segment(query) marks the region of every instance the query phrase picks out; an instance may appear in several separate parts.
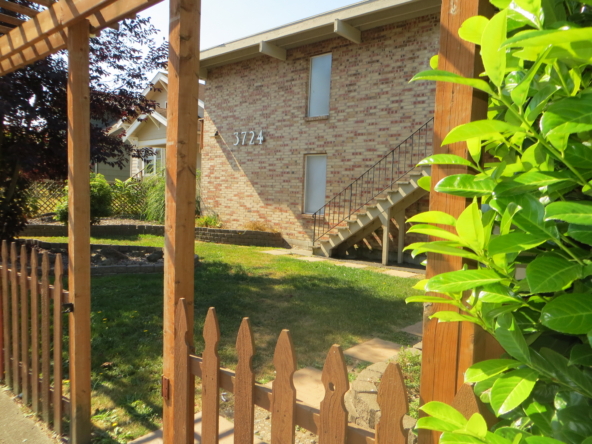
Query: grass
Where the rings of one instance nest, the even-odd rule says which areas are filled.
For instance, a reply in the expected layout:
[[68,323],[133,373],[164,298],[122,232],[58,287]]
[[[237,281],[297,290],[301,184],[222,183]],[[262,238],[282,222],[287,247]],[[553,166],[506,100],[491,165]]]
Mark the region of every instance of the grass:
[[[272,359],[277,337],[283,328],[290,329],[296,352],[299,367],[310,366],[321,368],[331,344],[339,343],[344,349],[374,337],[405,344],[415,342],[411,336],[397,330],[421,320],[421,305],[405,305],[404,298],[417,292],[411,288],[415,280],[393,277],[369,270],[339,267],[326,262],[305,262],[290,257],[261,254],[266,248],[233,246],[197,242],[195,250],[202,260],[195,277],[195,344],[197,354],[203,350],[202,329],[208,307],[216,307],[221,332],[220,353],[222,365],[232,368],[237,364],[234,346],[241,319],[245,316],[250,317],[254,333],[257,353],[253,363],[259,383],[273,379]],[[163,275],[116,275],[111,277],[95,277],[92,282],[92,378],[94,422],[97,427],[96,443],[126,442],[161,426],[162,401],[160,391],[160,377],[162,373]],[[93,238],[93,243],[163,246],[163,237],[141,235],[133,238]],[[44,238],[53,242],[64,242],[66,238]]]

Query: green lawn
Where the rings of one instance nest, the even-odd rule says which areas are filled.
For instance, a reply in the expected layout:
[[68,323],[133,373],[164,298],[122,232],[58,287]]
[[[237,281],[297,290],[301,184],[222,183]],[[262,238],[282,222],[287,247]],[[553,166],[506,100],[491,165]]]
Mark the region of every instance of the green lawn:
[[[232,368],[236,365],[234,345],[241,318],[250,317],[254,332],[257,352],[254,364],[259,382],[268,382],[273,376],[272,358],[277,337],[283,328],[290,328],[297,355],[298,365],[322,368],[326,353],[333,343],[341,344],[344,349],[373,337],[408,344],[415,342],[412,337],[397,330],[421,319],[421,306],[417,304],[405,305],[404,298],[417,292],[411,288],[415,280],[392,277],[370,270],[339,267],[326,262],[304,262],[291,257],[262,254],[264,248],[198,243],[195,249],[203,264],[195,270],[195,340],[197,354],[204,348],[201,332],[208,307],[216,307],[221,329],[220,357],[223,365]],[[102,438],[95,441],[105,443],[124,442],[160,427],[161,406],[160,385],[162,358],[162,328],[163,280],[161,275],[120,275],[111,277],[93,278],[92,299],[92,369],[94,421]],[[93,243],[130,243],[155,246],[163,245],[163,237],[141,236],[135,239],[93,239]],[[65,238],[44,238],[49,241],[64,242]]]

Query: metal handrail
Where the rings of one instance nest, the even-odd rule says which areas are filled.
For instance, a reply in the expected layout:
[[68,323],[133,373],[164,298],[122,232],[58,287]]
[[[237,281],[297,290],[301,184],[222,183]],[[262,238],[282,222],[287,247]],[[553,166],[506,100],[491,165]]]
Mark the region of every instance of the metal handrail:
[[428,155],[428,148],[431,152],[433,129],[433,118],[431,118],[406,139],[384,156],[365,172],[331,199],[321,208],[313,214],[313,244],[328,232],[350,217],[361,208],[386,190],[392,188],[393,184],[414,169],[418,162]]

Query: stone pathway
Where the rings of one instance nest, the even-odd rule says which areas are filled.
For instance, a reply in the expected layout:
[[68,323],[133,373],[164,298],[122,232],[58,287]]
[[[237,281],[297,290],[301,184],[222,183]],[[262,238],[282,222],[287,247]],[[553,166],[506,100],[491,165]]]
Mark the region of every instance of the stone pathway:
[[0,444],[20,444],[24,443],[39,444],[54,444],[58,442],[49,437],[47,433],[31,418],[26,416],[21,410],[20,406],[11,397],[8,392],[0,388]]
[[404,328],[400,330],[419,337],[423,337],[423,321],[420,321],[420,322]]
[[290,256],[295,259],[310,262],[327,262],[333,265],[351,268],[364,269],[385,274],[391,276],[407,278],[421,279],[425,277],[425,271],[420,269],[412,269],[403,267],[393,266],[385,267],[379,264],[359,261],[339,260],[317,256],[313,256],[311,251],[306,250],[288,249],[276,249],[263,251],[261,253],[277,256]]

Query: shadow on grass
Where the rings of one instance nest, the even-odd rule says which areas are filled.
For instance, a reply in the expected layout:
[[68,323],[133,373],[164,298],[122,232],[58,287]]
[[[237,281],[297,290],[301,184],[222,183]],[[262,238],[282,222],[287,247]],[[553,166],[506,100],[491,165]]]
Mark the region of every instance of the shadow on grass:
[[[409,337],[395,329],[421,320],[421,306],[405,304],[404,297],[414,293],[410,288],[413,283],[364,270],[346,270],[323,263],[301,263],[292,259],[282,258],[277,261],[284,270],[279,276],[266,266],[246,268],[240,265],[217,261],[204,262],[196,269],[195,288],[195,327],[194,334],[196,353],[201,353],[203,346],[202,329],[207,309],[212,306],[216,308],[221,330],[220,356],[223,366],[234,367],[236,363],[234,346],[241,319],[246,316],[251,318],[257,350],[254,367],[259,377],[273,375],[272,360],[277,337],[283,328],[290,329],[300,366],[321,366],[332,343],[340,343],[344,349],[372,336],[403,343],[409,341]],[[107,405],[116,406],[138,427],[153,430],[159,428],[162,409],[160,378],[162,373],[163,283],[162,275],[122,275],[93,279],[92,336],[93,403],[99,409],[94,417],[109,430],[122,419],[102,411]]]

